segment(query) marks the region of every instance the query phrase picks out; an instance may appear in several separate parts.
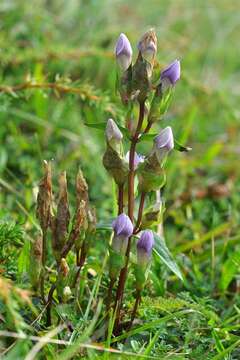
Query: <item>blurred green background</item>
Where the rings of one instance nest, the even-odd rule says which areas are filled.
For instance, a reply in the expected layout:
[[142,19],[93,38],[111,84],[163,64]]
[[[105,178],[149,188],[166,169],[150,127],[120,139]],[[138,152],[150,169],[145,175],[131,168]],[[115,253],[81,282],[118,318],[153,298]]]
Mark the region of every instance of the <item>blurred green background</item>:
[[[239,221],[239,126],[240,49],[239,45],[240,23],[240,5],[238,1],[218,0],[214,1],[194,0],[161,1],[153,0],[126,1],[34,0],[1,0],[0,7],[0,178],[1,189],[0,194],[1,217],[23,223],[30,232],[34,225],[35,197],[35,188],[41,176],[43,159],[53,160],[55,176],[62,170],[67,170],[70,189],[74,187],[74,180],[78,167],[82,167],[89,184],[92,203],[96,205],[99,218],[104,221],[113,215],[112,182],[102,167],[102,155],[105,148],[103,131],[87,127],[83,123],[104,123],[110,116],[124,125],[125,112],[115,92],[116,69],[113,53],[116,40],[122,31],[128,35],[137,56],[136,44],[141,35],[152,26],[158,34],[158,61],[163,67],[176,58],[182,61],[182,77],[177,86],[169,112],[160,126],[171,125],[178,140],[192,147],[192,152],[186,154],[173,152],[168,163],[168,181],[163,193],[167,206],[165,217],[165,232],[168,245],[176,254],[192,248],[197,250],[199,264],[204,265],[204,258],[207,262],[212,251],[211,240],[217,236],[221,250],[227,241],[238,234],[237,226]],[[28,81],[35,84],[41,84],[43,88],[20,89]],[[60,85],[60,91],[46,88],[50,82]],[[146,143],[139,149],[146,152],[152,144]]]

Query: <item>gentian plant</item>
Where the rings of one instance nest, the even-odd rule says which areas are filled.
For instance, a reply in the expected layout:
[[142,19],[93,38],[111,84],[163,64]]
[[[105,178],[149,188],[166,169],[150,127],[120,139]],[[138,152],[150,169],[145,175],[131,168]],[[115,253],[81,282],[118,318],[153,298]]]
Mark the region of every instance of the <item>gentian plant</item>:
[[[129,152],[125,156],[123,150],[123,135],[116,123],[112,119],[108,120],[106,128],[106,137],[107,147],[103,159],[103,163],[106,169],[112,176],[118,188],[118,216],[113,224],[114,235],[110,249],[110,282],[108,294],[108,310],[112,305],[116,316],[115,329],[118,329],[121,316],[121,311],[125,285],[129,270],[130,256],[135,248],[132,242],[136,242],[137,261],[135,263],[136,291],[136,299],[131,319],[130,327],[134,319],[141,296],[141,292],[147,277],[146,275],[151,262],[151,255],[154,244],[154,236],[152,231],[146,227],[155,226],[160,221],[162,208],[159,202],[149,209],[145,209],[145,202],[150,193],[158,191],[163,187],[166,181],[164,166],[168,155],[174,147],[175,141],[170,125],[160,131],[158,135],[152,137],[153,141],[152,148],[148,154],[140,155],[136,153],[137,144],[144,139],[151,129],[153,125],[160,122],[170,103],[175,85],[180,78],[180,61],[176,60],[162,71],[157,82],[153,85],[154,67],[156,63],[157,47],[157,38],[155,33],[152,29],[143,35],[138,44],[138,53],[135,63],[132,62],[133,56],[132,48],[126,35],[121,34],[116,44],[117,80],[117,87],[123,104],[127,110],[126,128],[130,142]],[[137,105],[139,110],[138,120],[136,122],[129,114]],[[112,304],[113,287],[117,281],[115,300]],[[182,147],[177,144],[177,150],[189,150]]]
[[[105,126],[106,149],[103,155],[103,165],[115,183],[117,191],[118,213],[112,224],[112,235],[109,247],[109,283],[106,299],[107,321],[113,316],[114,332],[118,334],[122,327],[122,311],[125,286],[131,267],[135,276],[135,302],[127,329],[132,326],[151,264],[153,248],[158,246],[157,235],[153,230],[161,223],[163,208],[159,195],[156,203],[152,204],[150,194],[159,192],[166,182],[165,165],[169,154],[175,148],[180,151],[189,150],[176,142],[170,125],[153,134],[151,129],[160,122],[169,106],[176,83],[180,78],[180,61],[176,60],[159,74],[156,82],[155,70],[157,51],[157,38],[153,29],[143,35],[138,44],[138,54],[134,63],[132,47],[126,35],[121,33],[117,42],[115,51],[117,67],[117,87],[126,115],[125,127],[120,126],[118,120],[108,119]],[[51,309],[55,294],[60,303],[79,301],[79,285],[81,272],[87,259],[89,248],[93,245],[97,224],[95,212],[89,201],[87,182],[79,169],[76,180],[76,199],[75,210],[71,217],[68,195],[66,172],[61,173],[59,177],[59,191],[58,198],[54,199],[52,187],[52,172],[50,163],[44,162],[45,174],[39,185],[37,204],[37,216],[41,229],[41,234],[32,245],[31,250],[32,273],[30,277],[34,291],[40,291],[43,303],[46,307],[48,326],[52,321]],[[56,266],[56,276],[50,287],[46,285],[46,263],[48,259],[47,240],[50,234],[52,251]],[[145,139],[152,141],[147,154],[137,154],[137,144]],[[73,266],[68,262],[70,252],[75,254],[75,265]],[[138,111],[138,119],[134,119],[136,107]],[[124,149],[127,140],[129,144],[128,149]]]

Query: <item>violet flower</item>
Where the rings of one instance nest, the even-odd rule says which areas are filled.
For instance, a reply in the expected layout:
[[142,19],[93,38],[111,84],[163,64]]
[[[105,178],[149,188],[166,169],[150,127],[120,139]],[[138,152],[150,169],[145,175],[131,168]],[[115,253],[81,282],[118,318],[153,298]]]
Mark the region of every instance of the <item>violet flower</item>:
[[137,260],[139,265],[146,266],[149,262],[151,258],[152,250],[152,249],[154,245],[154,241],[153,232],[150,230],[146,230],[142,232],[140,237],[137,243]]
[[130,43],[126,35],[122,33],[121,33],[116,44],[115,53],[117,62],[119,66],[122,71],[126,71],[129,67],[132,62],[132,48]]
[[[135,152],[134,157],[134,170],[136,170],[139,164],[144,162],[144,156],[142,155],[140,155]],[[128,151],[125,157],[127,162],[129,163],[130,152]]]
[[170,85],[174,86],[176,82],[180,79],[180,73],[181,71],[180,66],[180,62],[179,60],[175,60],[175,61],[162,71],[161,74],[160,78],[164,85]]
[[112,245],[113,249],[117,252],[123,255],[125,255],[127,247],[128,242],[128,238],[132,235],[133,231],[133,225],[130,219],[126,214],[122,213],[114,220],[112,225],[114,233],[114,235]]
[[106,138],[108,143],[113,149],[118,150],[119,150],[119,146],[123,137],[123,136],[120,130],[117,125],[114,121],[113,119],[108,119],[105,132]]

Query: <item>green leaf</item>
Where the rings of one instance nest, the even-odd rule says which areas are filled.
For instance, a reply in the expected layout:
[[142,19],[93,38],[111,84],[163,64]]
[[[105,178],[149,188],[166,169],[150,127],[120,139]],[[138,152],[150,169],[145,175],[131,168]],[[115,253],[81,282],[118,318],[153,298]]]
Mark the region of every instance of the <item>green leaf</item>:
[[236,252],[232,254],[230,258],[226,260],[227,261],[223,264],[220,282],[220,287],[222,291],[226,290],[233,278],[239,271],[240,263],[240,252]]
[[174,260],[172,255],[169,250],[166,244],[164,239],[154,232],[154,241],[155,239],[154,251],[153,249],[155,256],[156,256],[176,275],[179,279],[183,281],[183,278],[180,270],[177,264]]
[[99,222],[96,227],[97,231],[108,230],[112,230],[112,225],[113,219],[110,220],[105,222]]
[[174,140],[174,149],[181,152],[188,152],[192,150],[192,148],[190,147],[186,147],[182,145],[175,139]]
[[105,130],[106,126],[106,122],[102,123],[84,123],[85,126],[100,130]]
[[[99,130],[103,130],[103,132],[106,128],[106,122],[96,123],[87,123],[85,122],[84,124],[85,126]],[[118,124],[117,125],[124,135],[128,137],[129,139],[129,134],[128,130],[124,127]]]
[[139,140],[139,142],[144,141],[150,141],[152,142],[154,138],[155,137],[159,134],[153,133],[155,134],[150,134],[146,133],[148,134],[142,134]]

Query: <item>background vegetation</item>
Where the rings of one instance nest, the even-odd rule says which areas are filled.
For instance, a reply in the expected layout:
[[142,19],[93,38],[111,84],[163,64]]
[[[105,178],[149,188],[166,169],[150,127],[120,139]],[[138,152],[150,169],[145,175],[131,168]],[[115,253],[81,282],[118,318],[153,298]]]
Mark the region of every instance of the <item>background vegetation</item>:
[[[140,309],[140,326],[130,334],[125,334],[111,345],[121,353],[116,355],[82,347],[76,358],[136,358],[128,353],[141,353],[141,358],[196,359],[239,359],[240,355],[240,312],[239,279],[240,247],[239,218],[240,202],[239,131],[240,49],[239,44],[240,22],[240,6],[237,1],[177,0],[173,1],[141,0],[131,2],[123,0],[51,0],[1,0],[0,5],[0,193],[0,331],[10,331],[37,337],[45,334],[38,303],[25,291],[30,289],[28,277],[29,247],[38,230],[35,214],[37,184],[42,174],[42,159],[52,160],[55,174],[67,169],[71,200],[74,200],[74,180],[80,164],[88,181],[91,201],[97,208],[98,219],[104,222],[115,215],[112,182],[102,165],[102,156],[105,146],[103,131],[85,125],[105,122],[110,116],[124,123],[124,111],[115,92],[115,65],[113,49],[120,32],[126,33],[133,45],[148,28],[154,26],[158,36],[159,60],[162,67],[176,58],[181,58],[182,77],[176,88],[173,103],[162,126],[171,125],[179,141],[192,147],[192,153],[172,153],[168,163],[168,179],[163,195],[167,210],[164,214],[164,233],[166,241],[177,261],[185,278],[183,284],[162,264],[155,262],[148,287]],[[76,326],[73,333],[60,332],[58,339],[75,343],[77,353],[80,343],[88,344],[94,332],[93,316],[95,310],[94,298],[81,318],[76,318],[65,309],[58,309],[62,316]],[[7,359],[24,359],[35,344],[34,339],[16,340],[1,333],[0,344],[2,352]],[[86,270],[91,272],[90,289],[98,282],[107,242],[99,237],[96,242],[97,250],[93,249]],[[39,359],[56,358],[56,350],[61,360],[73,357],[63,345],[49,344],[37,351]],[[129,302],[133,302],[131,281],[128,288]],[[150,144],[142,144],[145,150]],[[109,343],[98,345],[108,347]]]

